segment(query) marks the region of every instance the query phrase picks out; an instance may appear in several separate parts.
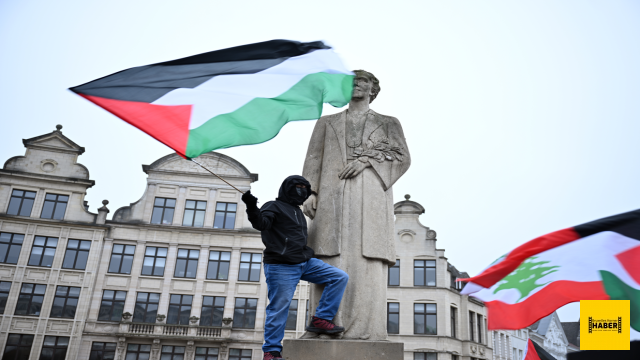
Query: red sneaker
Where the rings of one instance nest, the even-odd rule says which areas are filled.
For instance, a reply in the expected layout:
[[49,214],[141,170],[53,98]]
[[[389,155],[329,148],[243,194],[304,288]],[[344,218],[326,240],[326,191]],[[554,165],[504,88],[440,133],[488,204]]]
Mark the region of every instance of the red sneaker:
[[307,331],[316,333],[333,334],[345,331],[344,327],[339,326],[335,325],[332,321],[323,319],[313,316],[312,320],[310,325],[306,327]]
[[284,359],[281,356],[280,352],[276,351],[272,351],[268,352],[264,352],[263,360],[276,360],[280,359],[280,360]]

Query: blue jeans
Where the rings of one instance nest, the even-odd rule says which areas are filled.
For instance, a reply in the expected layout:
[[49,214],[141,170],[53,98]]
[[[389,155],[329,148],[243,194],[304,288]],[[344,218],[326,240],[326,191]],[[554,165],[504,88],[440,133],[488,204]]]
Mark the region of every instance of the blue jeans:
[[315,316],[324,319],[331,320],[336,315],[349,278],[347,273],[318,259],[313,258],[305,262],[296,265],[276,264],[264,264],[264,270],[268,291],[269,303],[266,308],[266,317],[264,334],[265,342],[262,348],[264,352],[275,351],[282,351],[281,342],[284,336],[285,328],[289,307],[298,283],[301,279],[312,283],[325,285]]

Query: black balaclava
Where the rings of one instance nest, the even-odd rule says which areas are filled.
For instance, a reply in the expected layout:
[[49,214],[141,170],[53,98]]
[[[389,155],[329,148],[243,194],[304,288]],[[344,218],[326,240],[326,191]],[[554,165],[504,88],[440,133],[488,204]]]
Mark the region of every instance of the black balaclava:
[[[304,177],[297,175],[293,175],[286,178],[283,182],[280,188],[277,200],[283,201],[290,204],[294,206],[298,206],[303,204],[306,199],[310,196],[310,184]],[[305,188],[299,188],[295,186],[299,184],[305,186]]]

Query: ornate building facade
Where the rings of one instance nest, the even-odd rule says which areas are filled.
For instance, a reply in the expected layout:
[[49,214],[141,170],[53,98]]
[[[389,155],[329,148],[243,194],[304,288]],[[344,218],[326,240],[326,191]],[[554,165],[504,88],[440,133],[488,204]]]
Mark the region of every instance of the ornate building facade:
[[568,353],[579,351],[579,346],[574,345],[569,341],[564,329],[570,326],[575,337],[576,330],[579,335],[579,324],[577,330],[572,323],[561,323],[556,311],[524,329],[516,330],[504,330],[492,331],[494,339],[494,360],[522,360],[529,339],[535,342],[543,348],[550,354],[558,360],[566,360]]
[[[238,360],[261,359],[267,288],[262,270],[262,244],[259,232],[251,228],[238,192],[196,165],[173,154],[160,159],[142,169],[147,175],[147,187],[139,200],[113,212],[112,220],[107,220],[107,201],[93,214],[83,200],[87,190],[95,184],[86,168],[77,162],[84,149],[62,134],[60,127],[51,133],[25,140],[26,154],[8,159],[0,173],[0,353],[3,359],[18,360],[80,359],[103,360]],[[390,340],[405,342],[405,360],[454,360],[491,359],[493,355],[491,333],[486,330],[486,309],[481,302],[460,295],[456,277],[467,277],[447,261],[443,250],[436,248],[436,232],[420,224],[419,217],[425,209],[408,197],[395,205],[397,264],[389,269],[387,320]],[[259,178],[236,160],[218,153],[207,153],[198,160],[244,192]],[[290,307],[285,338],[302,336],[308,317],[308,284],[300,283]]]
[[0,315],[0,342],[4,359],[38,359],[42,352],[46,355],[64,352],[70,360],[78,358],[86,322],[92,306],[91,297],[102,257],[103,239],[110,229],[105,223],[108,210],[104,207],[96,214],[87,211],[84,202],[85,192],[95,184],[89,177],[89,171],[75,160],[85,149],[63,135],[59,128],[54,132],[22,141],[26,149],[25,155],[8,159],[0,172]]
[[483,303],[473,298],[460,294],[461,284],[456,282],[456,278],[465,278],[469,275],[460,272],[446,260],[445,250],[436,248],[437,236],[435,231],[421,224],[418,217],[426,211],[419,203],[410,200],[410,196],[406,195],[405,200],[394,204],[397,261],[395,266],[390,268],[388,279],[388,325],[389,341],[404,342],[405,360],[461,360],[492,359],[493,353],[491,335],[487,330],[486,308]]

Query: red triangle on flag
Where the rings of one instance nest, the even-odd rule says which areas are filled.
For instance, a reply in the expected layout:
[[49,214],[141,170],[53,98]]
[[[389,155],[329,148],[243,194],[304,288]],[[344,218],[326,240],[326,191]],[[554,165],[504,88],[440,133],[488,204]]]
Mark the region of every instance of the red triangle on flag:
[[177,105],[173,106],[152,104],[141,102],[118,100],[110,99],[82,94],[78,94],[115,115],[161,142],[174,150],[183,157],[185,156],[189,134],[189,127],[192,105]]
[[640,246],[637,246],[616,255],[616,257],[623,265],[625,269],[634,280],[638,283],[640,283]]
[[541,360],[535,349],[535,347],[531,339],[528,339],[527,348],[525,349],[525,353],[523,359],[521,360]]

